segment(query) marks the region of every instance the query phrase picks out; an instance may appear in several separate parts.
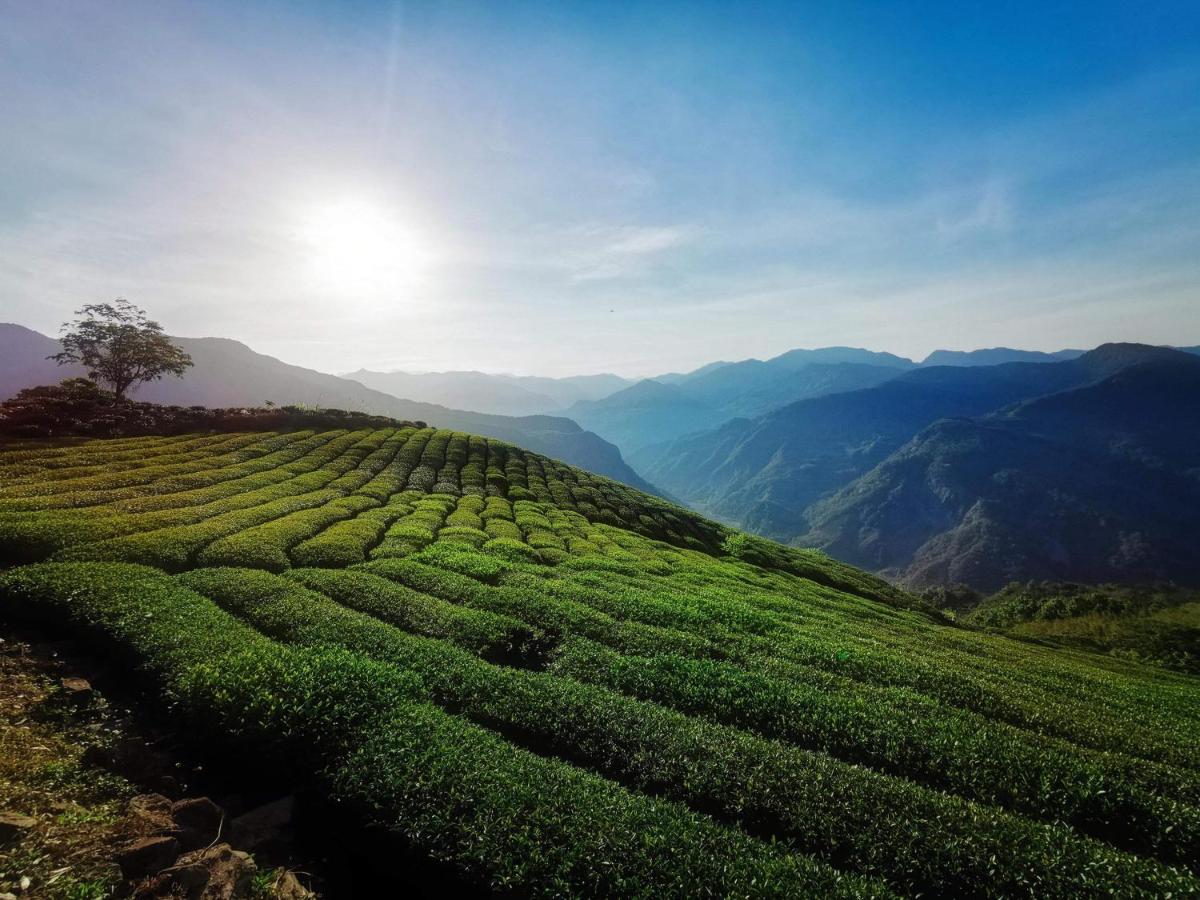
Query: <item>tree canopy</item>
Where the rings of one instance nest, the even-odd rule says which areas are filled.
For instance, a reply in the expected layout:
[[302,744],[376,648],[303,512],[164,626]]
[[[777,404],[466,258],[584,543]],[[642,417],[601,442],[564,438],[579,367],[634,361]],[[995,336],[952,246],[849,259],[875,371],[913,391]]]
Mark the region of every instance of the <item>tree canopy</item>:
[[118,399],[123,399],[130,388],[138,384],[160,379],[167,373],[179,377],[193,364],[190,356],[172,342],[164,333],[160,323],[147,318],[145,311],[123,298],[117,298],[114,302],[89,304],[76,311],[76,319],[63,325],[62,352],[49,357],[62,364],[78,362],[87,370],[92,380],[109,386]]

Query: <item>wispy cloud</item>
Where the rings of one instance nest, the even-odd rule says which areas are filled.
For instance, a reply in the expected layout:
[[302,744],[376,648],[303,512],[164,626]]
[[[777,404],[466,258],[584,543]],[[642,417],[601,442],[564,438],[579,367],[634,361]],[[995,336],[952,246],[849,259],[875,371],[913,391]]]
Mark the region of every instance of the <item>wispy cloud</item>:
[[1001,178],[989,177],[983,183],[974,198],[969,198],[970,204],[967,209],[949,210],[938,214],[936,221],[937,232],[944,238],[951,241],[967,235],[981,233],[1003,233],[1009,230],[1013,217],[1013,198],[1011,188]]
[[692,241],[696,236],[696,230],[688,226],[589,226],[576,230],[572,248],[567,251],[565,263],[570,270],[572,280],[579,281],[597,281],[632,277],[642,273],[663,255]]

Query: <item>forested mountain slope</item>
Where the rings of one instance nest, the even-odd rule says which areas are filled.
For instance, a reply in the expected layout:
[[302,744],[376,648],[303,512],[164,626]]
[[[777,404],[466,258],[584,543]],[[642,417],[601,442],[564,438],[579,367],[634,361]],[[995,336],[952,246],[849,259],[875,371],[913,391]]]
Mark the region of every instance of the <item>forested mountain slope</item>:
[[871,471],[810,510],[811,528],[799,541],[825,549],[837,557],[918,585],[960,582],[991,591],[1014,579],[1134,582],[1171,580],[1200,585],[1200,559],[1194,550],[1200,530],[1200,358],[1179,355],[1132,366],[1096,384],[1043,397],[979,419],[938,421]]
[[974,625],[1024,638],[1136,659],[1200,676],[1200,591],[1162,583],[1134,587],[1112,584],[1084,585],[1076,583],[1030,581],[1010,584],[973,608],[961,619]]
[[1054,363],[1013,363],[995,366],[923,368],[907,372],[874,388],[814,398],[793,404],[756,419],[732,421],[712,431],[631,453],[631,463],[650,480],[705,512],[771,537],[789,541],[809,530],[808,508],[865,474],[938,419],[982,416],[1019,402],[1099,381],[1129,366],[1156,359],[1189,361],[1193,358],[1173,350],[1135,345],[1114,344],[1095,349],[1076,359]]

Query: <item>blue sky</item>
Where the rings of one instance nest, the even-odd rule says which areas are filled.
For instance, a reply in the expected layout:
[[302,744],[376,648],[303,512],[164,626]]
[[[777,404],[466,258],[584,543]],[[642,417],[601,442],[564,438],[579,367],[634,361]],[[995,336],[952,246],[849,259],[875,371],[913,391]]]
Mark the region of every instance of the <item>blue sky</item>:
[[646,374],[803,347],[845,343],[920,357],[933,349],[1005,345],[1047,349],[1120,340],[1200,344],[1200,8],[1194,3],[755,3],[167,3],[0,0],[0,168],[0,317],[50,332],[79,304],[121,294],[150,309],[173,334],[231,336],[286,360],[332,371],[379,368]]

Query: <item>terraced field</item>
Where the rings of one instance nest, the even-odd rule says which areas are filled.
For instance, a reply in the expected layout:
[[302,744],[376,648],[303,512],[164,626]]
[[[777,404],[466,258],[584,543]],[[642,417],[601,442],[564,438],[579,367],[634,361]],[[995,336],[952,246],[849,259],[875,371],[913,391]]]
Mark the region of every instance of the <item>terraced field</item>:
[[499,442],[433,428],[397,427],[378,430],[204,435],[0,447],[0,617],[89,635],[132,668],[166,711],[205,740],[267,759],[340,800],[364,822],[386,825],[402,843],[467,882],[521,895],[757,896],[1200,896],[1200,681],[1119,660],[1037,646],[946,625],[876,579],[822,557],[748,538],[645,494]]

